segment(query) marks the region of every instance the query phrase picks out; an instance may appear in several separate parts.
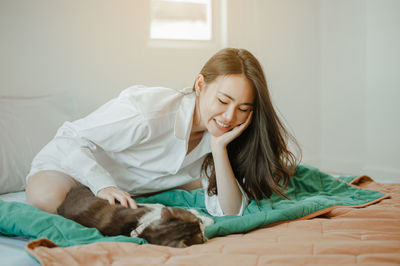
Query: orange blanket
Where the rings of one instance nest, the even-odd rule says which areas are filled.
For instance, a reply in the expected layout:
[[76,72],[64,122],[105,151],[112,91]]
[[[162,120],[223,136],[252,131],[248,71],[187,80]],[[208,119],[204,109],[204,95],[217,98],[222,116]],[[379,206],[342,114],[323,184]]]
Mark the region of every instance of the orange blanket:
[[[43,265],[158,265],[162,264],[171,265],[262,265],[285,264],[289,265],[312,264],[324,264],[341,265],[345,264],[400,265],[400,184],[379,184],[374,182],[369,178],[364,176],[352,181],[353,185],[382,192],[390,196],[376,204],[362,208],[340,207],[332,207],[295,221],[272,225],[244,234],[238,234],[214,238],[201,245],[197,245],[182,249],[157,246],[153,245],[140,245],[131,243],[113,242],[73,246],[64,248],[58,247],[47,239],[41,239],[31,242],[27,246],[27,251]],[[305,219],[320,215],[310,221]]]

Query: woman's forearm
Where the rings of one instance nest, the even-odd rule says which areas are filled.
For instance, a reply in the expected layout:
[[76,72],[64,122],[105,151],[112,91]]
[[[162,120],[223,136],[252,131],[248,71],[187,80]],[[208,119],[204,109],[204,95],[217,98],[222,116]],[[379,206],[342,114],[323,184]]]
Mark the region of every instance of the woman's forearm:
[[226,148],[221,148],[213,151],[213,156],[215,167],[216,180],[218,193],[218,199],[222,210],[224,215],[237,215],[240,210],[242,202],[242,195],[237,183],[231,166]]

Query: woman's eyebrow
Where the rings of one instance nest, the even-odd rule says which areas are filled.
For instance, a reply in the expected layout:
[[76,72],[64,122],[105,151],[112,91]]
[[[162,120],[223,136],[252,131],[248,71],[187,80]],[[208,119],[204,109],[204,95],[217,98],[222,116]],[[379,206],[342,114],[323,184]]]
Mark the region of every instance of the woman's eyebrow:
[[[219,91],[217,92],[227,97],[233,101],[236,101],[233,97],[221,91]],[[250,103],[243,103],[240,105],[245,105],[254,106],[254,104]]]

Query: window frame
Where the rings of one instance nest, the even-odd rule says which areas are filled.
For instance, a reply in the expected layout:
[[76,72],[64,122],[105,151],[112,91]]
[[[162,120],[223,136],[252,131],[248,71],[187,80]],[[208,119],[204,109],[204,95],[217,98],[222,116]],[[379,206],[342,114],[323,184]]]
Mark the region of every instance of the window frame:
[[227,46],[227,0],[211,0],[211,40],[196,40],[174,39],[151,39],[151,18],[150,14],[151,10],[151,3],[149,6],[149,18],[147,38],[147,45],[152,48],[203,48],[220,49]]

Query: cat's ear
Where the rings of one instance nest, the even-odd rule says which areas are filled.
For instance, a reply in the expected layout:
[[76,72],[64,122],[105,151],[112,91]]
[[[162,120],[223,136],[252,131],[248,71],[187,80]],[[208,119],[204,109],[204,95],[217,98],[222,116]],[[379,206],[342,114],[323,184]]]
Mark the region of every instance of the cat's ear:
[[172,220],[170,219],[174,218],[173,210],[167,207],[163,207],[161,212],[161,216],[163,220]]

